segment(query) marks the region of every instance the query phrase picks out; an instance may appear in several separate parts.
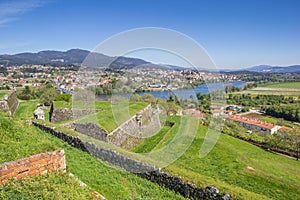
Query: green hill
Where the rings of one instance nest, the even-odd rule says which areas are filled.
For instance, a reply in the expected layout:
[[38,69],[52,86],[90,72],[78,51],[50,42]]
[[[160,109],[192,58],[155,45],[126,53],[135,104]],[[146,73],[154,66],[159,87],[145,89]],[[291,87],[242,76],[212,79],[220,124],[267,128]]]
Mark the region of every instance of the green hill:
[[[58,139],[42,131],[35,127],[13,118],[0,113],[0,163],[17,159],[35,154],[58,149],[64,149],[66,154],[67,167],[67,171],[72,173],[90,187],[106,197],[108,199],[131,199],[133,193],[136,199],[184,199],[182,196],[139,177],[107,163],[101,161],[86,153],[74,148]],[[0,187],[0,195],[7,197],[11,191],[16,192],[19,198],[24,199],[29,196],[32,199],[36,199],[34,194],[39,194],[42,186],[44,182],[48,182],[44,185],[51,189],[52,179],[43,178],[25,180],[24,184],[19,182]],[[55,196],[59,199],[60,191],[52,190],[48,197]],[[59,184],[60,176],[56,176],[54,179],[58,185],[64,186],[66,184]],[[27,185],[34,185],[28,190],[21,189]],[[76,192],[76,189],[70,185],[70,193]],[[39,185],[41,183],[41,187],[33,187]],[[85,191],[85,188],[77,191]],[[85,199],[79,197],[73,199]],[[69,179],[64,179],[64,183]]]
[[[230,194],[235,199],[300,199],[300,162],[278,155],[266,151],[248,143],[227,135],[221,134],[217,143],[209,154],[203,158],[199,158],[199,152],[207,130],[206,126],[200,126],[197,134],[192,144],[182,156],[172,164],[163,169],[174,175],[180,176],[185,180],[192,182],[199,186],[215,185],[223,191]],[[167,119],[175,124],[171,129],[160,132],[160,137],[157,141],[157,135],[147,139],[134,149],[135,152],[140,152],[145,153],[161,148],[171,140],[169,137],[176,134],[176,124],[180,122],[179,117],[172,117]]]

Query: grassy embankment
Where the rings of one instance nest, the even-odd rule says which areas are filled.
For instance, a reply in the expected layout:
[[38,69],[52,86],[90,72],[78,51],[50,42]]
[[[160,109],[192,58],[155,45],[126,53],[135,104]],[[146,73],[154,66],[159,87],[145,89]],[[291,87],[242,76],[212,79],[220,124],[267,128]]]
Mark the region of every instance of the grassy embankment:
[[[132,116],[147,106],[148,104],[144,102],[129,102],[129,104],[126,103],[128,102],[121,102],[116,108],[112,107],[112,103],[109,101],[95,101],[95,105],[89,105],[81,104],[80,102],[76,102],[74,105],[70,102],[71,103],[65,102],[59,102],[55,101],[54,103],[54,107],[59,108],[72,108],[72,106],[76,107],[77,108],[92,108],[99,109],[100,111],[93,114],[81,117],[78,119],[76,119],[76,121],[81,122],[91,122],[98,123],[101,127],[110,132],[115,129],[119,125],[124,122]],[[61,124],[75,120],[73,119],[71,120],[66,121],[62,122],[57,123]]]
[[[108,199],[131,199],[134,192],[135,199],[184,199],[183,197],[155,184],[99,160],[86,153],[72,147],[58,139],[44,132],[33,126],[28,125],[18,119],[0,114],[0,163],[25,157],[35,154],[56,149],[64,149],[66,154],[67,166],[67,171],[72,173],[90,187],[103,195]],[[33,178],[29,178],[19,182],[14,181],[7,185],[0,187],[0,195],[5,199],[12,197],[35,199],[41,198],[48,199],[52,197],[56,199],[87,199],[87,188],[81,188],[73,182],[73,179],[56,174]]]
[[[182,176],[185,180],[193,182],[200,186],[204,187],[211,184],[216,186],[230,194],[236,199],[300,199],[300,191],[300,163],[284,157],[270,153],[248,143],[227,135],[221,134],[217,143],[209,154],[203,158],[199,158],[199,151],[204,140],[204,138],[208,127],[200,126],[197,134],[192,144],[184,154],[175,162],[164,169],[169,172],[176,175]],[[137,151],[147,153],[142,147],[154,147],[145,149],[149,152],[158,147],[155,145],[158,141],[156,137],[150,137],[134,149]],[[158,145],[164,143],[164,139],[171,140],[161,136]],[[167,135],[172,135],[172,128],[164,134]]]
[[[205,158],[199,158],[199,151],[203,142],[208,127],[200,126],[197,134],[192,144],[182,156],[175,162],[164,169],[174,175],[180,176],[185,180],[192,182],[202,187],[209,185],[214,185],[221,189],[222,192],[230,193],[236,199],[300,199],[300,192],[298,189],[300,186],[300,163],[284,157],[267,152],[250,144],[227,135],[221,134],[219,139],[213,150]],[[163,128],[158,134],[147,139],[133,150],[141,153],[153,152],[164,147],[176,136],[180,120],[180,117],[174,117],[167,119],[175,123],[174,127]],[[97,187],[97,178],[92,180],[89,177],[95,174],[107,173],[99,166],[100,172],[90,174],[79,169],[81,164],[89,161],[90,156],[77,150],[73,150],[78,154],[67,153],[67,159],[70,169],[75,169],[79,178],[88,182],[90,186],[102,193],[108,197],[113,197],[109,192],[107,187]],[[118,187],[119,182],[124,182],[122,178],[116,179],[109,178],[102,183],[114,181],[112,184]],[[107,165],[108,174],[113,172],[108,170],[117,170]],[[127,189],[125,193],[128,197],[130,190]],[[99,165],[97,159],[92,165]],[[74,155],[68,158],[68,154]],[[86,156],[79,157],[83,154]],[[78,167],[72,168],[73,165]]]

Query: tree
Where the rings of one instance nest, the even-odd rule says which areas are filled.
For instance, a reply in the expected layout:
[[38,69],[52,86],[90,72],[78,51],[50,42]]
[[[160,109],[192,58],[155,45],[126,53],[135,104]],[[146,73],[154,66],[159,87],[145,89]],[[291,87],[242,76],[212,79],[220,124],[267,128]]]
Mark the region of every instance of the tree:
[[295,153],[296,151],[296,157],[297,161],[299,160],[300,142],[300,130],[298,129],[293,129],[292,131],[288,131],[287,134],[287,140],[289,143],[291,148]]
[[40,97],[40,103],[46,106],[50,106],[55,98],[59,93],[60,92],[55,89],[56,88],[50,87],[52,88],[48,88],[44,91],[43,92]]

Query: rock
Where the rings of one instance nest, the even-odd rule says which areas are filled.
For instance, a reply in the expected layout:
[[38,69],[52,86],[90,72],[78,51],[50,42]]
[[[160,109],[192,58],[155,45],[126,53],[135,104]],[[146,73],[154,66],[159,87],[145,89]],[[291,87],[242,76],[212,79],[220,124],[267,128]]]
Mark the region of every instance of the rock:
[[206,189],[207,190],[215,196],[217,196],[219,193],[219,189],[214,186],[207,186]]
[[226,194],[222,196],[222,200],[232,200],[232,199],[229,194]]

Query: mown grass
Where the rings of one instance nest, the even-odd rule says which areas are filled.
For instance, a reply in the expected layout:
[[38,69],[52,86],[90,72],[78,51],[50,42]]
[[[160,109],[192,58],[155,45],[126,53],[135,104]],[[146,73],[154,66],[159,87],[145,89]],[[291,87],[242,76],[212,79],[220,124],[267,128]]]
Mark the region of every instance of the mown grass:
[[23,119],[29,119],[33,118],[33,113],[36,108],[38,103],[40,103],[36,100],[32,100],[34,101],[23,101],[19,103],[19,107],[16,112],[15,115],[16,118]]
[[280,123],[279,120],[277,118],[269,117],[264,117],[259,119],[262,121],[263,121],[279,125],[283,125],[289,127],[299,127],[298,125],[288,122],[284,120],[280,120],[282,121]]
[[189,180],[201,186],[212,184],[229,193],[236,199],[299,199],[300,197],[300,169],[300,163],[288,158],[267,152],[246,142],[240,140],[227,135],[221,134],[217,143],[210,153],[204,158],[199,158],[199,151],[205,136],[207,128],[202,126],[192,144],[182,157],[165,169],[171,172],[185,177],[184,179]]
[[[288,158],[268,152],[248,143],[227,135],[221,134],[215,146],[206,157],[200,159],[199,153],[208,128],[201,125],[193,142],[184,154],[172,164],[163,169],[174,175],[181,176],[185,180],[194,183],[199,186],[204,187],[208,185],[214,185],[234,197],[234,199],[300,199],[300,191],[300,163]],[[157,150],[153,148],[147,149],[148,145],[160,149],[164,146],[170,143],[171,138],[163,137],[158,141],[154,136],[146,140],[138,146],[136,150],[144,146],[146,150],[139,150],[143,153]],[[169,130],[168,136],[172,136],[172,131],[176,134],[177,130]],[[178,118],[176,123],[181,122]],[[156,142],[162,145],[155,145]]]
[[156,147],[156,146],[163,138],[169,131],[172,128],[169,126],[163,126],[161,130],[156,134],[149,138],[148,138],[142,142],[136,147],[133,150],[133,152],[140,153],[147,153],[149,152]]
[[[134,193],[135,199],[184,199],[183,197],[158,185],[129,173],[97,159],[87,153],[72,147],[58,139],[44,132],[33,126],[24,123],[6,115],[0,114],[0,120],[1,124],[0,129],[1,136],[0,145],[0,163],[25,157],[35,154],[56,149],[64,149],[66,154],[67,166],[67,171],[72,173],[89,186],[103,195],[108,199],[132,199],[132,194]],[[28,193],[40,193],[39,188],[32,188],[32,190],[23,191],[21,187],[17,187],[21,193],[20,195],[28,196]],[[38,185],[39,183],[29,179],[28,185],[34,184]],[[51,180],[45,179],[46,184],[51,188]],[[70,195],[77,191],[69,190]],[[6,189],[0,186],[0,190],[4,190]],[[58,200],[60,194],[56,193]]]
[[[59,122],[59,124],[64,124],[62,123],[70,122],[75,120],[82,123],[87,122],[91,122],[98,123],[101,127],[110,132],[116,128],[122,123],[124,122],[132,116],[147,106],[148,104],[144,102],[118,102],[118,104],[112,106],[112,103],[109,101],[95,101],[95,109],[99,110],[97,113],[88,115],[81,117],[78,119],[74,119],[62,122]],[[58,106],[56,105],[59,104],[59,107],[64,106],[68,107],[72,105],[72,103],[64,102],[54,102],[54,106]]]
[[[23,101],[19,102],[19,106],[15,114],[15,117],[19,119],[26,120],[33,119],[33,113],[36,108],[37,108],[37,104],[39,104],[39,101],[37,100],[33,100],[29,101]],[[49,116],[50,108],[45,110],[44,109],[44,114],[46,122],[47,121],[49,121]]]
[[78,200],[87,199],[91,199],[89,200],[95,199],[90,193],[89,195],[90,189],[87,187],[81,187],[77,181],[74,177],[70,177],[67,173],[53,173],[52,174],[48,174],[36,177],[28,177],[17,181],[15,180],[12,181],[0,188],[0,199],[10,199],[14,200],[23,199],[54,199],[58,200],[73,199]]
[[296,88],[294,89],[299,88],[300,90],[300,82],[286,82],[282,83],[276,83],[266,84],[260,85],[260,87],[264,87],[275,88]]

